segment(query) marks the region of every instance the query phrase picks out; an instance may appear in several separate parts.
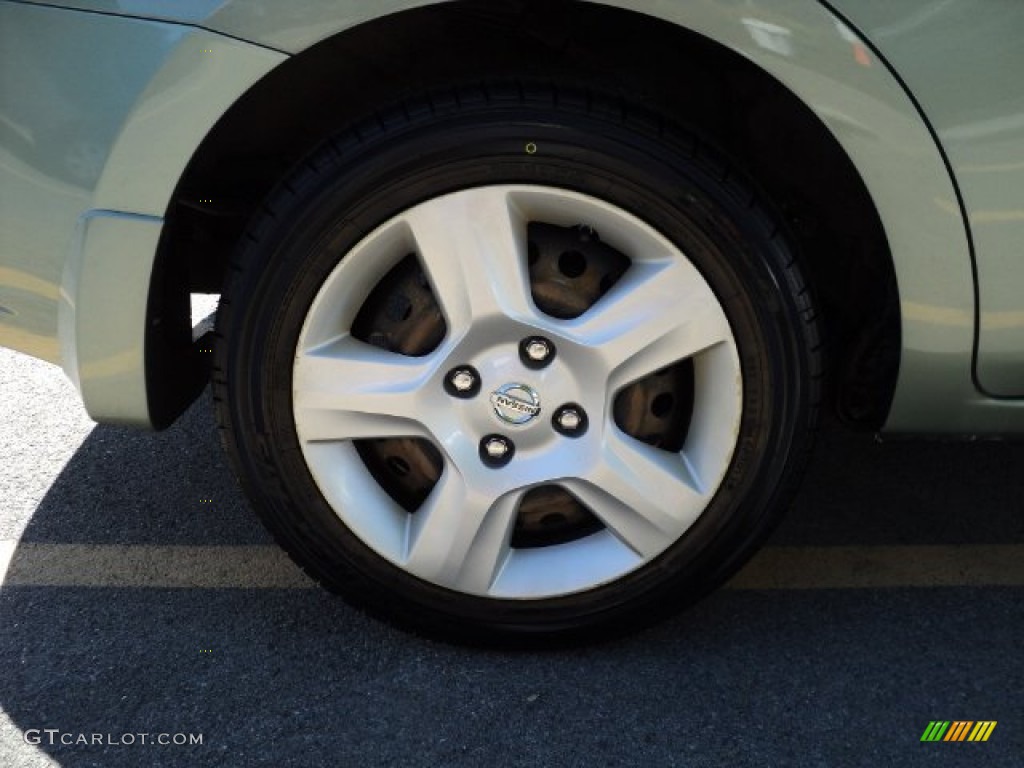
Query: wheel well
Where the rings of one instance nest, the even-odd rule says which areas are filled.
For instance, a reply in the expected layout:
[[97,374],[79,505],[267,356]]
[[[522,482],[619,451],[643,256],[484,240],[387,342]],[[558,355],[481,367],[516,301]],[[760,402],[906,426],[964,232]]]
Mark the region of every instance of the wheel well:
[[769,75],[739,55],[699,35],[642,14],[574,0],[517,0],[500,4],[471,0],[427,6],[375,20],[326,40],[290,59],[257,84],[222,117],[192,158],[170,204],[151,291],[151,324],[164,330],[146,349],[152,400],[165,415],[182,407],[157,372],[169,369],[163,353],[172,334],[188,333],[188,317],[180,317],[189,292],[219,293],[228,257],[250,216],[278,180],[320,142],[355,119],[413,93],[472,80],[515,79],[564,80],[583,85],[594,84],[671,117],[715,145],[759,185],[789,229],[827,330],[829,366],[828,389],[840,418],[877,429],[886,418],[898,369],[900,321],[895,275],[880,219],[859,175],[829,131],[803,103]]

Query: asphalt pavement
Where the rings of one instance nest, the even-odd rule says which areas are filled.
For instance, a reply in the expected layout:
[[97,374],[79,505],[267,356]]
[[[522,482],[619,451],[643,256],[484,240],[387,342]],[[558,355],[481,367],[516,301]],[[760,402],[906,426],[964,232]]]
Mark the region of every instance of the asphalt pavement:
[[[1024,444],[876,442],[872,436],[825,429],[796,505],[765,551],[728,586],[683,615],[635,637],[584,649],[521,653],[470,650],[424,640],[381,625],[311,585],[274,547],[241,497],[220,450],[206,395],[172,429],[156,435],[91,423],[58,368],[0,349],[0,766],[530,766],[1007,766],[1024,766]],[[997,723],[985,742],[920,741],[936,720]]]

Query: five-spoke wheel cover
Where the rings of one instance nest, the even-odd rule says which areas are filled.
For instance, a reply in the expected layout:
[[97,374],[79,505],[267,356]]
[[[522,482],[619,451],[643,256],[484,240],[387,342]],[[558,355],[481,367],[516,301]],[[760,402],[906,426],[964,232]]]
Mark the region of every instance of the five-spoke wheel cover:
[[[687,255],[634,214],[596,198],[554,187],[498,185],[467,189],[427,200],[382,223],[341,258],[312,301],[299,337],[292,379],[294,421],[301,451],[319,491],[344,524],[370,549],[405,571],[438,586],[474,595],[520,599],[557,597],[607,584],[655,559],[682,536],[708,506],[732,460],[742,409],[742,379],[736,344],[720,302]],[[384,306],[392,314],[439,311],[442,331],[420,327],[421,342],[399,350],[365,330],[360,314],[375,291],[410,254],[421,273],[419,296]],[[539,283],[535,237],[536,228],[587,233],[629,264],[605,267],[595,298],[573,310],[570,300],[552,309],[553,297],[572,295],[573,282],[604,262],[563,250],[555,275]],[[677,441],[647,438],[643,424],[681,392],[685,390],[685,416]],[[597,524],[554,527],[552,537],[518,535],[526,521],[559,511],[583,507]],[[375,443],[413,445],[394,465],[396,492],[386,471],[369,464],[365,447]],[[403,498],[400,476],[417,476],[424,492]],[[644,418],[626,418],[638,389],[659,393],[640,400]],[[551,355],[535,361],[526,350],[539,340],[550,344]],[[472,371],[472,389],[459,390],[454,373]],[[506,440],[510,450],[496,458],[500,451],[494,439]],[[435,309],[415,303],[431,295]]]

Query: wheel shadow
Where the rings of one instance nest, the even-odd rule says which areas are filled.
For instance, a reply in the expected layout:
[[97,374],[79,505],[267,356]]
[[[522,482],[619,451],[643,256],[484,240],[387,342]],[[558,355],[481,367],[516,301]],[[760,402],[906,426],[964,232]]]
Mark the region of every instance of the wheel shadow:
[[59,475],[36,510],[21,538],[23,543],[129,545],[230,545],[267,544],[271,541],[247,505],[228,466],[219,442],[208,392],[195,403],[171,429],[157,434],[129,428],[97,425]]
[[[1008,718],[1024,682],[1015,658],[1021,629],[1021,589],[730,591],[714,595],[683,616],[637,636],[607,645],[562,652],[509,654],[445,646],[393,631],[318,589],[237,589],[97,588],[73,587],[5,587],[0,593],[1,708],[0,764],[143,765],[535,765],[793,764],[793,744],[800,741],[804,764],[847,764],[874,750],[884,764],[919,765],[929,761],[912,750],[929,718]],[[1020,513],[1022,445],[875,444],[871,438],[827,429],[792,513],[770,543],[791,546],[1024,543],[1024,517]],[[150,546],[156,559],[169,546],[239,547],[271,544],[238,490],[220,449],[207,396],[169,431],[156,435],[103,426],[95,428],[49,488],[18,545]],[[1024,745],[1021,728],[1005,723],[1003,743],[986,745],[986,765],[1009,765]],[[139,744],[139,734],[203,734],[199,745]],[[870,748],[845,736],[852,730],[892,735]],[[102,744],[59,743],[64,734],[104,737]],[[62,563],[32,559],[41,582]],[[26,746],[22,735],[36,731],[42,743]],[[59,729],[56,743],[47,743],[46,729]]]

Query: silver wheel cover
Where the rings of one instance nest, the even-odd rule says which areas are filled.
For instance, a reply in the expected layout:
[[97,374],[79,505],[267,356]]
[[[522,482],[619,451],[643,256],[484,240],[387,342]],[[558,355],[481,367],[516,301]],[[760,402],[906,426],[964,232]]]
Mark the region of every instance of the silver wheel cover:
[[[658,557],[684,534],[707,507],[731,464],[742,411],[742,377],[735,341],[724,312],[707,282],[679,249],[634,215],[599,199],[557,188],[508,185],[469,189],[428,200],[385,222],[346,254],[321,287],[308,312],[299,339],[293,371],[293,414],[302,453],[319,490],[344,524],[371,549],[401,569],[435,585],[472,595],[516,599],[550,598],[590,589],[613,581]],[[540,312],[531,298],[525,233],[531,220],[562,226],[587,225],[632,261],[630,267],[604,296],[578,318],[563,321]],[[425,357],[406,357],[361,342],[351,334],[353,321],[369,293],[399,260],[415,252],[444,315],[448,331],[442,343]],[[654,448],[622,432],[612,417],[615,395],[630,384],[686,358],[694,365],[694,405],[684,446],[677,453]],[[401,508],[375,480],[354,447],[354,440],[412,436],[432,441],[443,457],[444,471],[425,502],[413,515]],[[558,485],[585,505],[603,523],[603,529],[584,538],[544,547],[516,548],[510,544],[519,501],[531,488]],[[536,370],[524,366],[516,350],[521,339],[535,336],[550,338],[559,352],[549,366]],[[589,429],[578,438],[555,431],[549,416],[563,403],[579,404],[589,416]],[[506,467],[492,468],[480,460],[479,440],[496,432],[513,440],[516,453]],[[473,398],[454,398],[445,389],[446,374],[461,364],[478,370],[483,390]],[[518,423],[513,414],[530,410],[502,400],[510,417],[500,419],[491,396],[503,388],[517,400],[536,396],[539,413]]]

